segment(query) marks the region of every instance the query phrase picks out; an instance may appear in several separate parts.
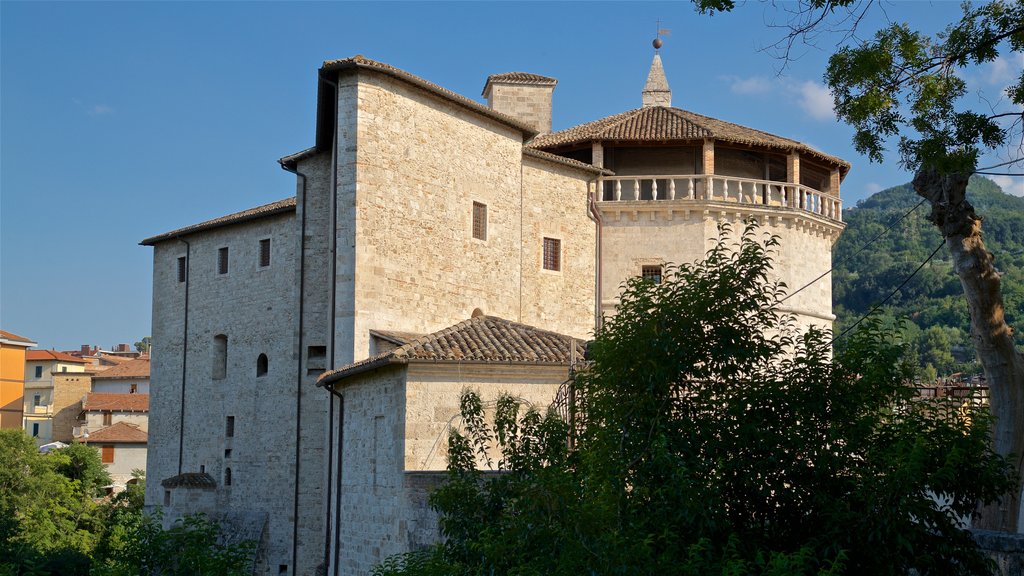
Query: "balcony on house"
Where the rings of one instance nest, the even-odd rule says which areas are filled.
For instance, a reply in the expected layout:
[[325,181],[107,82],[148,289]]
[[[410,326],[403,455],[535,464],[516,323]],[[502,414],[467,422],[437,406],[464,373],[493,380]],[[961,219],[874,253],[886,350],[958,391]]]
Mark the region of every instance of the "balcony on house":
[[744,204],[798,210],[823,217],[838,222],[842,222],[842,206],[840,198],[806,185],[769,180],[711,174],[690,174],[680,175],[663,174],[655,175],[604,176],[599,179],[600,202],[670,201],[682,203],[715,202]]

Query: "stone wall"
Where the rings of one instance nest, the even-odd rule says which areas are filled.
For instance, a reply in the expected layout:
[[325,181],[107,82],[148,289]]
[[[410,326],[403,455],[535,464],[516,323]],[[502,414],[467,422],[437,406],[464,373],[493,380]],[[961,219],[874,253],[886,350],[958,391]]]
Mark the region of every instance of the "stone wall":
[[[762,231],[778,235],[781,243],[774,258],[775,278],[786,283],[789,293],[796,290],[831,268],[831,248],[841,228],[810,215],[799,215],[783,209],[745,207],[741,209],[712,202],[696,209],[672,210],[670,206],[644,202],[606,202],[601,205],[604,221],[602,232],[602,308],[606,315],[613,314],[623,283],[630,278],[641,275],[642,266],[669,263],[691,263],[702,259],[718,234],[718,222],[729,222],[735,235],[742,230],[744,217],[756,217],[762,224]],[[783,310],[796,314],[799,326],[804,330],[811,325],[831,328],[832,319],[831,276],[828,274],[786,302]]]
[[497,111],[521,120],[534,128],[541,133],[551,133],[552,121],[552,97],[554,86],[533,86],[522,84],[503,84],[499,82],[491,82],[488,97],[488,106]]
[[[586,290],[592,265],[577,256],[591,251],[593,228],[586,215],[585,174],[535,166],[528,190],[524,182],[520,132],[396,80],[366,71],[340,80],[338,162],[339,227],[338,280],[336,289],[337,335],[339,343],[351,338],[351,355],[345,354],[340,343],[335,355],[335,367],[368,356],[370,328],[429,333],[470,317],[474,310],[524,322],[529,299],[557,300],[535,290],[554,290],[561,295]],[[564,237],[575,272],[535,283],[528,295],[523,271],[538,269],[541,238],[523,228],[542,219]],[[578,306],[559,311],[556,304],[538,306],[532,302],[532,318],[543,319],[553,330],[572,323],[574,333],[588,332],[591,320],[576,318]],[[487,239],[472,237],[473,202],[487,206]],[[559,204],[564,215],[540,214],[540,203]],[[354,231],[346,226],[353,206]],[[343,325],[348,315],[354,316],[351,329]],[[589,298],[585,292],[578,295],[580,302]],[[354,259],[346,251],[354,245]]]
[[1024,534],[1019,533],[1015,534],[973,529],[972,533],[976,542],[983,552],[995,562],[996,566],[993,576],[1017,576],[1024,573]]
[[71,372],[65,373],[55,373],[53,375],[53,412],[51,440],[69,443],[73,440],[73,428],[78,426],[79,416],[82,411],[82,398],[91,391],[92,376],[80,373],[76,374]]
[[[172,239],[158,244],[154,249],[153,346],[150,406],[150,452],[147,464],[147,505],[163,505],[161,481],[182,472],[207,472],[219,482],[212,496],[218,509],[258,510],[269,515],[266,563],[260,573],[277,572],[279,566],[292,566],[295,469],[296,344],[295,339],[297,300],[295,267],[297,238],[294,214],[284,213],[186,236],[190,247],[187,355],[184,349],[185,283],[177,280],[177,258],[186,254],[186,243]],[[227,336],[226,372],[223,378],[215,378],[215,366],[220,364],[214,343],[217,335]],[[259,241],[271,239],[271,266],[259,267]],[[229,272],[219,275],[217,268],[218,249],[229,248]],[[269,357],[268,374],[256,376],[256,361],[261,352]],[[182,406],[182,359],[186,359],[184,402]],[[192,512],[187,503],[175,507],[174,513]],[[179,437],[185,447],[179,471]],[[308,510],[319,518],[323,503]],[[323,441],[322,430],[312,436],[311,442]],[[233,430],[228,434],[228,417],[233,418]],[[224,485],[230,467],[231,486]]]

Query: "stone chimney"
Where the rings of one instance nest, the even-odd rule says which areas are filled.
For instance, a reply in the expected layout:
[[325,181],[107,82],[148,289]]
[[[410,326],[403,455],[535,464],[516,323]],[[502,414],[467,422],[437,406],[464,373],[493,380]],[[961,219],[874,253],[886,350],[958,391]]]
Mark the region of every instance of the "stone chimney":
[[647,80],[642,93],[642,107],[646,108],[658,106],[671,107],[671,91],[663,67],[660,55],[656,53],[653,59]]
[[535,74],[519,72],[489,75],[482,93],[491,109],[513,117],[531,126],[540,133],[550,133],[552,124],[552,94],[557,81],[556,79]]

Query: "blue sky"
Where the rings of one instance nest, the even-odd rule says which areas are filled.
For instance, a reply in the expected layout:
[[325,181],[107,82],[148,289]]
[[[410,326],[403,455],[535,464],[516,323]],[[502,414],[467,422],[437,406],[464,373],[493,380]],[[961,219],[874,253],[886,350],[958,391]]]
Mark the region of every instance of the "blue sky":
[[[64,3],[1,1],[0,16],[0,326],[58,350],[135,341],[150,332],[152,249],[137,245],[142,238],[294,194],[294,178],[280,169],[276,158],[310,147],[314,135],[316,72],[323,60],[361,54],[399,67],[476,100],[489,74],[521,70],[556,77],[553,124],[556,130],[637,107],[653,51],[650,44],[659,17],[672,32],[661,51],[675,106],[796,139],[854,163],[841,191],[847,207],[875,191],[910,180],[894,160],[874,166],[851,150],[851,129],[836,122],[820,77],[836,40],[823,38],[819,48],[800,48],[800,57],[778,76],[779,61],[761,50],[783,34],[767,25],[774,9],[752,2],[731,14],[698,16],[688,3],[510,3],[158,2]],[[958,2],[889,3],[872,14],[867,30],[888,18],[933,32],[958,15]],[[974,70],[971,84],[993,96],[1022,64],[1005,60]],[[1018,177],[1011,191],[1024,196],[1024,182]]]

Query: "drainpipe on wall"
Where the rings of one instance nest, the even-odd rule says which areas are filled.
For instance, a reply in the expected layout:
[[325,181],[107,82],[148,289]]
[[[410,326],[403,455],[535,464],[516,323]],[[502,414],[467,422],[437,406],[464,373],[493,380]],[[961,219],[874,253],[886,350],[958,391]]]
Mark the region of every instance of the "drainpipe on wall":
[[[342,447],[343,441],[344,411],[344,396],[336,391],[333,384],[325,388],[337,398],[339,404],[337,437],[338,455],[335,473],[335,500],[333,556],[333,576],[339,576],[340,552],[341,492],[343,469],[343,451]],[[330,544],[325,554],[330,555]],[[328,542],[330,539],[330,533],[328,533]],[[327,515],[330,516],[330,510]]]
[[282,168],[301,179],[302,201],[302,214],[300,228],[299,257],[298,325],[296,375],[295,459],[294,466],[293,535],[292,558],[292,574],[296,573],[297,560],[299,499],[301,429],[301,408],[303,373],[303,358],[304,296],[305,247],[307,206],[307,179],[305,174],[281,164]]
[[188,329],[189,296],[190,280],[190,268],[191,264],[190,253],[190,243],[179,236],[177,239],[186,245],[184,310],[183,333],[182,373],[181,378],[181,394],[179,416],[179,450],[178,467],[177,472],[179,476],[182,472],[183,466],[183,442],[185,411],[185,398],[187,367]]
[[602,269],[601,261],[602,251],[602,229],[603,221],[597,206],[597,199],[598,189],[600,182],[599,178],[595,178],[591,183],[594,189],[589,193],[588,209],[589,215],[595,223],[596,229],[595,262],[595,337],[600,331],[603,323],[601,303]]

